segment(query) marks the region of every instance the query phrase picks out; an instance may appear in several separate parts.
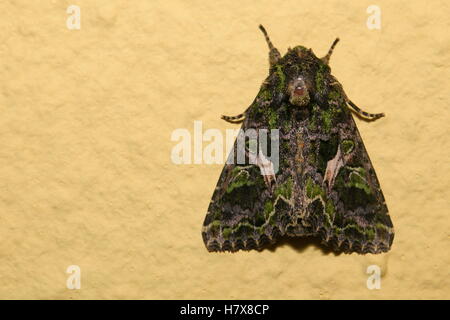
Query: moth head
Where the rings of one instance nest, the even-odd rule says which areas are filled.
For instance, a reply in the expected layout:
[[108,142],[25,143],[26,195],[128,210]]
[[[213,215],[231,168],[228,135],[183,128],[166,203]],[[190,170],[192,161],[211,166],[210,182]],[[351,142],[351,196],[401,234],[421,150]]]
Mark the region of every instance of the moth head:
[[307,86],[305,81],[303,77],[301,75],[294,78],[294,79],[289,82],[288,89],[289,99],[290,103],[296,106],[305,106],[309,103],[310,99],[310,98]]
[[304,59],[312,55],[313,55],[312,50],[300,45],[295,47],[294,47],[293,51],[295,52],[300,59]]

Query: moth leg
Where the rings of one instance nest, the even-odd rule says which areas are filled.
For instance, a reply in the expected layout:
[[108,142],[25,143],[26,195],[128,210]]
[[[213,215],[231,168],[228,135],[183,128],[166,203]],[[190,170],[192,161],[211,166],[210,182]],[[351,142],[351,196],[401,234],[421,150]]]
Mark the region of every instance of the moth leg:
[[351,110],[358,116],[366,120],[373,121],[385,116],[385,114],[384,113],[380,113],[374,114],[366,112],[362,110],[354,104],[351,100],[347,100],[347,103],[351,106]]
[[243,113],[236,116],[230,116],[222,115],[221,118],[222,119],[228,122],[233,123],[242,123],[245,119],[245,114]]
[[[343,97],[344,98],[348,108],[352,111],[360,118],[367,121],[373,121],[385,116],[385,114],[383,113],[372,114],[362,110],[353,103],[347,96],[340,83],[332,76],[331,75],[332,80],[334,81],[329,84],[337,88],[341,93]],[[350,106],[349,108],[348,106],[349,104]]]
[[329,64],[329,60],[333,52],[334,48],[339,41],[341,39],[337,38],[336,38],[332,44],[327,54],[327,55],[320,59],[326,64]]
[[269,59],[270,67],[276,65],[281,57],[281,55],[278,49],[274,47],[265,29],[262,25],[259,25],[259,29],[263,32],[264,35],[270,51],[269,52]]

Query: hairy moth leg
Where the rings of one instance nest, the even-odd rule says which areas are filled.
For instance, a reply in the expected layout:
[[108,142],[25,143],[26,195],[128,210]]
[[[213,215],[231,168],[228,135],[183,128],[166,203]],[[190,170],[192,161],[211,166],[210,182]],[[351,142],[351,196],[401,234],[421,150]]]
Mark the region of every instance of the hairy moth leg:
[[236,116],[230,116],[222,115],[221,118],[222,119],[228,122],[238,124],[238,123],[242,123],[245,119],[245,114],[243,113]]
[[330,77],[334,80],[329,84],[336,87],[337,87],[339,91],[340,91],[344,98],[348,108],[352,111],[359,117],[364,120],[368,121],[372,121],[376,120],[385,116],[385,114],[383,113],[372,114],[365,111],[356,106],[347,96],[341,84],[332,76]]
[[383,113],[372,114],[362,110],[353,103],[352,101],[348,100],[347,99],[347,103],[351,106],[351,110],[355,112],[358,116],[364,119],[372,121],[372,120],[376,120],[380,118],[385,116],[385,114]]
[[281,57],[281,55],[278,49],[274,47],[265,29],[262,25],[259,25],[259,29],[263,32],[264,35],[270,51],[269,52],[269,62],[271,67],[277,64],[278,62]]
[[320,59],[324,62],[324,63],[329,64],[329,60],[333,52],[334,48],[339,41],[341,39],[337,38],[336,38],[332,44],[327,54],[327,55]]

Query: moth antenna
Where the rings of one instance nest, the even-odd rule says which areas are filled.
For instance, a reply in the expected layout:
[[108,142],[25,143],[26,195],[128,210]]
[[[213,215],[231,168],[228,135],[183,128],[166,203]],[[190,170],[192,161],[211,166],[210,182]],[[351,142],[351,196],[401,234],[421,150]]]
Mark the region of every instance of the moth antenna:
[[264,27],[263,27],[260,23],[259,28],[262,32],[264,35],[264,36],[269,48],[269,60],[270,66],[272,66],[278,63],[278,61],[281,57],[280,53],[278,49],[274,47],[269,37],[267,32]]
[[323,62],[327,64],[329,63],[329,60],[337,43],[338,43],[340,39],[338,38],[336,38],[332,44],[327,54],[327,55],[322,58]]
[[270,50],[275,49],[275,48],[272,43],[265,28],[264,28],[260,23],[259,28],[262,32],[263,33],[267,43]]

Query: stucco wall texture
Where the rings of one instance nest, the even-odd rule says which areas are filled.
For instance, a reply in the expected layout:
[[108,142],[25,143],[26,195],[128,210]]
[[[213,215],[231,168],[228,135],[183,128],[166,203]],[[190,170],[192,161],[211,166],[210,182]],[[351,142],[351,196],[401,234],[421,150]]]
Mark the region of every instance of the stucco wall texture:
[[[449,277],[449,161],[450,157],[449,128],[450,3],[443,1],[213,1],[139,0],[55,1],[1,0],[0,7],[0,185],[0,298],[63,299],[164,299],[168,298],[279,299],[349,299],[450,298]],[[267,48],[257,24],[265,25],[275,45],[282,51],[299,44],[312,48],[318,56],[324,55],[336,36],[342,38],[331,59],[332,70],[354,102],[369,112],[385,112],[387,117],[372,123],[356,121],[378,175],[397,232],[391,252],[382,255],[332,254],[312,240],[285,241],[278,246],[261,252],[207,253],[201,238],[201,224],[223,165],[177,165],[171,162],[171,132],[180,127],[193,132],[194,119],[203,121],[203,128],[237,128],[220,120],[220,114],[239,114],[251,103],[268,71]],[[368,290],[366,267],[375,264],[382,268],[381,290]],[[368,30],[366,8],[374,3],[381,8],[381,30]],[[77,264],[81,269],[81,290],[68,290],[66,267]],[[66,26],[68,5],[81,7],[81,30],[69,30]]]

